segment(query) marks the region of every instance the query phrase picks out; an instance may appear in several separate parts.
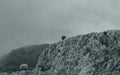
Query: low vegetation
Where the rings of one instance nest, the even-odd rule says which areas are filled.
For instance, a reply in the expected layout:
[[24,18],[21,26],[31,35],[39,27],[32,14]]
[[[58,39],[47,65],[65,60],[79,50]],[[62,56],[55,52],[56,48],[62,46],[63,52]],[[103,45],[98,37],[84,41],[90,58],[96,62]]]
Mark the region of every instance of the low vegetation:
[[16,49],[11,51],[8,55],[4,56],[5,57],[1,59],[0,62],[0,71],[3,72],[8,72],[19,71],[20,70],[19,66],[24,63],[25,63],[29,65],[29,69],[32,70],[36,65],[38,61],[39,56],[43,50],[46,50],[44,49],[48,48],[49,44],[44,44],[42,45],[37,45],[24,47]]

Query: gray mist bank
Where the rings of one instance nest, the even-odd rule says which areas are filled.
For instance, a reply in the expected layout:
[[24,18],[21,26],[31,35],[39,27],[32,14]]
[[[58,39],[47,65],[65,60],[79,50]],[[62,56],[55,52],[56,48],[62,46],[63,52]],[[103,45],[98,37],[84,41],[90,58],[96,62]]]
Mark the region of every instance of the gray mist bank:
[[97,32],[109,29],[119,29],[120,25],[119,27],[120,21],[119,22],[120,16],[120,1],[118,0],[112,1],[114,0],[33,0],[0,0],[0,56],[5,54],[12,50],[13,49],[24,46],[29,45],[45,43],[52,43],[60,40],[60,37],[63,35],[71,36],[79,34],[87,33],[92,32]]

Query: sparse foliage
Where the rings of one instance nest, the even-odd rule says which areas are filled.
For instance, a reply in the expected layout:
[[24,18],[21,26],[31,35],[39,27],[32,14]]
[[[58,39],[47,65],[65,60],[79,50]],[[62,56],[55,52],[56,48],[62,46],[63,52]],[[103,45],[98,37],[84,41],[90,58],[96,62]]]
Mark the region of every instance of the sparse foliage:
[[21,64],[19,68],[21,69],[19,70],[28,70],[29,68],[28,64]]
[[[1,72],[5,72],[6,70],[6,72],[19,71],[20,70],[19,67],[21,64],[25,63],[29,65],[29,69],[33,69],[36,65],[38,61],[38,58],[42,51],[46,49],[49,45],[48,44],[45,44],[41,45],[37,45],[31,46],[20,48],[17,49],[12,51],[2,59],[0,61],[0,66]],[[24,67],[23,65],[22,69]]]
[[66,36],[62,36],[61,39],[64,40],[66,39]]

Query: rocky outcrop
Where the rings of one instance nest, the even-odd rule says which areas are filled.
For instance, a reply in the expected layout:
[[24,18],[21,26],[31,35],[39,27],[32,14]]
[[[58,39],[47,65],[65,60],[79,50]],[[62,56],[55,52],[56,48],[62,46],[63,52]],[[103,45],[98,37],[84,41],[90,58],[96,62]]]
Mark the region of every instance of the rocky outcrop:
[[35,73],[34,69],[33,71],[28,71],[22,70],[24,71],[20,71],[9,73],[3,72],[5,73],[0,73],[0,75],[34,75],[34,71]]
[[[36,66],[35,70],[31,71],[27,73],[26,74],[27,75],[120,75],[120,31],[118,30],[111,30],[107,31],[98,33],[92,33],[69,38],[63,41],[58,42],[50,45],[46,50],[45,49],[41,55],[40,55],[38,63]],[[7,74],[5,73],[0,75],[24,75],[26,71],[23,74],[21,70],[21,72],[16,72],[11,74]]]

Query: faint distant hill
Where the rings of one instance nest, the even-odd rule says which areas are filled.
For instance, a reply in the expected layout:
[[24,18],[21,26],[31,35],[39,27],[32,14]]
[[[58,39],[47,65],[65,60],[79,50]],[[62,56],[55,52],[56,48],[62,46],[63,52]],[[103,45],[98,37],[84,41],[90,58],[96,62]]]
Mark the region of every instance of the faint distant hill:
[[37,64],[39,55],[43,52],[41,51],[43,51],[50,46],[48,45],[50,44],[41,44],[43,45],[38,45],[28,46],[20,48],[13,50],[5,56],[5,57],[0,60],[0,71],[3,72],[9,72],[18,71],[19,70],[19,66],[23,63],[27,63],[30,67],[30,69],[31,69],[35,68],[36,64]]

